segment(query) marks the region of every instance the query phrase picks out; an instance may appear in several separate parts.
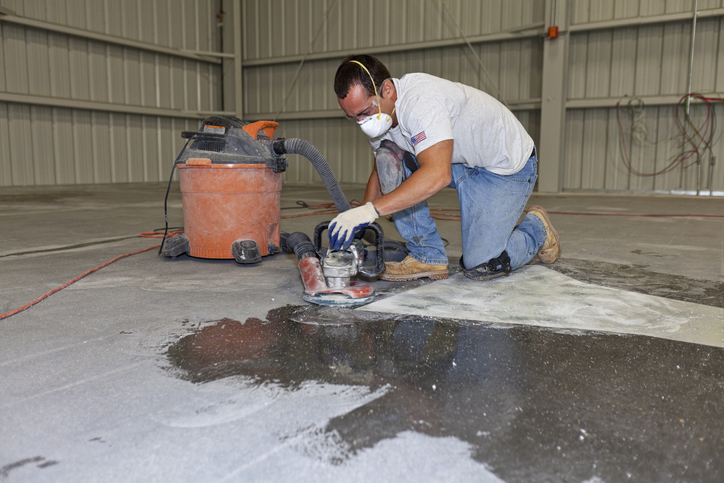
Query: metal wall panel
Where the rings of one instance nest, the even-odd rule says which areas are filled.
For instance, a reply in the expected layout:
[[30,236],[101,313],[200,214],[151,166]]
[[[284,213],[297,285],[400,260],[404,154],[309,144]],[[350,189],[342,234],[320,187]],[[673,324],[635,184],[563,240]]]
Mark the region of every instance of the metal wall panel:
[[[57,32],[48,29],[0,21],[0,93],[33,95],[33,104],[0,101],[0,186],[161,181],[167,178],[174,158],[182,145],[180,131],[198,127],[198,119],[171,118],[151,115],[104,112],[102,104],[95,110],[71,108],[73,101],[86,101],[136,107],[140,110],[154,108],[195,112],[221,111],[221,65]],[[195,51],[220,51],[220,35],[216,16],[220,9],[220,0],[0,0],[0,5],[22,17],[165,47]],[[45,98],[70,103],[67,108],[42,105]]]
[[[685,93],[687,89],[691,22],[679,22],[674,24],[662,24],[612,30],[604,30],[572,35],[570,44],[569,99],[632,96],[647,96]],[[710,92],[715,90],[721,81],[717,76],[721,18],[698,20],[692,89],[696,91]]]
[[[676,21],[571,33],[570,42],[568,100],[572,101],[621,100],[621,123],[616,108],[604,107],[569,109],[567,114],[563,190],[595,190],[661,192],[696,192],[698,188],[706,190],[710,185],[715,192],[724,192],[724,171],[719,162],[709,180],[709,152],[704,154],[701,165],[686,160],[669,173],[653,176],[637,176],[625,166],[620,130],[624,131],[630,160],[634,169],[647,174],[664,170],[681,151],[682,136],[677,128],[675,100],[687,92],[692,26],[690,18]],[[722,60],[724,18],[720,16],[702,17],[697,20],[692,75],[692,92],[717,93],[724,94],[724,66]],[[571,24],[578,25],[613,20],[693,12],[693,0],[667,1],[616,1],[576,0],[571,3]],[[669,95],[673,101],[659,101],[658,105],[645,106],[638,115],[646,116],[636,124],[647,129],[646,140],[641,142],[632,136],[632,109],[629,104],[632,99]],[[698,10],[721,9],[724,5],[721,0],[699,0]],[[724,149],[721,138],[714,150],[715,157],[722,159]],[[714,108],[718,119],[724,113],[720,104]],[[699,113],[700,107],[692,108],[692,113]]]
[[[572,25],[621,19],[642,18],[660,15],[692,12],[694,7],[694,0],[568,0],[570,5],[570,19]],[[721,0],[698,0],[697,8],[701,11],[714,9],[723,7]]]
[[214,0],[9,0],[0,0],[0,5],[11,10],[20,16],[134,40],[138,40],[169,47],[208,51],[218,50],[215,29],[219,3]]
[[460,28],[467,37],[505,31],[543,20],[544,1],[537,0],[492,0],[472,2],[468,0],[445,0],[444,5],[437,0],[244,0],[242,13],[244,34],[244,60],[251,60],[305,54],[311,51],[316,53],[413,43],[417,42],[460,38]]
[[[541,24],[549,14],[542,0],[242,0],[243,106],[246,119],[271,118],[282,109],[298,120],[282,120],[279,135],[310,139],[328,158],[342,183],[365,183],[372,163],[366,139],[356,125],[334,115],[340,111],[330,84],[340,60],[349,51],[385,48],[379,55],[397,78],[409,72],[422,71],[481,88],[506,100],[537,142],[540,128],[540,110],[533,108],[541,98],[543,40],[539,36],[474,43],[474,49],[493,79],[489,80],[466,45],[421,45],[410,51],[409,44],[441,41],[503,33]],[[675,105],[660,100],[644,109],[648,143],[640,143],[630,135],[631,115],[628,98],[677,97],[687,90],[691,21],[684,17],[693,10],[694,0],[568,0],[570,25],[567,99],[574,107],[567,108],[562,189],[571,190],[691,191],[708,184],[707,169],[698,183],[696,165],[654,177],[635,177],[623,164],[617,112],[610,101],[623,98],[622,123],[633,167],[643,171],[661,170],[677,152]],[[0,22],[0,92],[62,99],[190,111],[221,110],[221,67],[217,64]],[[163,180],[180,143],[179,131],[197,125],[196,120],[0,102],[0,185],[94,183]],[[216,16],[221,0],[0,0],[0,5],[26,17],[176,49],[219,51],[220,45]],[[724,20],[721,14],[698,19],[691,89],[704,92],[724,92]],[[320,181],[306,160],[300,160],[284,175],[287,183],[310,183]],[[700,12],[724,8],[724,0],[697,0]],[[715,191],[724,191],[724,171],[718,163],[712,180]],[[629,22],[625,25],[594,26],[601,22]],[[666,21],[665,15],[679,15],[679,21]],[[714,152],[724,160],[720,141]],[[299,59],[311,54],[299,71]],[[715,107],[721,120],[722,106]]]
[[[317,0],[244,0],[243,5],[244,60],[270,59],[324,52],[340,52],[332,58],[305,61],[292,88],[299,66],[299,62],[281,62],[277,64],[244,66],[244,110],[250,121],[265,117],[275,118],[280,111],[303,116],[307,112],[329,111],[341,114],[332,86],[334,74],[346,50],[460,38],[460,28],[466,36],[483,36],[543,21],[544,0],[530,0],[469,2],[463,0],[445,1],[446,8],[437,0]],[[499,91],[507,102],[540,102],[543,41],[539,38],[523,38],[511,40],[474,44],[475,51],[492,77],[492,83],[485,75],[467,45],[433,48],[377,54],[396,78],[410,72],[424,72],[477,87],[494,95]],[[338,117],[330,119],[283,120],[278,132],[281,136],[308,139],[323,152],[343,183],[366,183],[372,164],[372,158],[366,138],[356,125]],[[289,183],[312,183],[320,180],[304,160],[301,165],[293,163],[283,179]],[[534,138],[538,137],[540,122],[539,111],[515,111]]]
[[[476,51],[493,78],[494,85],[487,79],[467,47],[451,47],[390,54],[382,54],[378,56],[387,66],[393,76],[398,78],[409,72],[425,72],[458,82],[462,82],[477,87],[495,95],[498,89],[506,101],[511,102],[540,98],[540,82],[542,42],[538,39],[526,39],[514,41],[489,43],[475,46]],[[249,67],[244,69],[244,92],[245,111],[253,116],[265,113],[279,113],[288,95],[284,112],[297,112],[339,109],[332,87],[332,81],[341,59],[305,62],[294,88],[290,91],[299,64],[286,63],[274,66]]]
[[179,132],[199,127],[197,120],[118,114],[0,102],[0,155],[3,161],[0,165],[0,186],[57,185],[163,181],[168,178],[173,161],[183,145]]
[[[724,171],[718,161],[713,170],[713,176],[709,177],[710,155],[708,151],[703,155],[700,165],[696,164],[694,158],[687,160],[668,173],[656,176],[636,176],[625,165],[616,109],[578,109],[569,111],[567,120],[564,186],[566,190],[595,190],[651,192],[681,192],[694,193],[699,189],[707,192],[710,186],[714,192],[721,193],[724,182]],[[642,143],[635,140],[630,132],[624,132],[628,152],[633,169],[643,173],[652,173],[665,170],[681,151],[680,138],[676,134],[674,106],[647,107],[646,123],[649,128],[650,143]],[[715,146],[714,153],[717,160],[724,159],[724,145],[719,143]],[[721,105],[715,107],[717,119],[724,115],[724,110]],[[659,138],[651,137],[651,133],[657,134]]]

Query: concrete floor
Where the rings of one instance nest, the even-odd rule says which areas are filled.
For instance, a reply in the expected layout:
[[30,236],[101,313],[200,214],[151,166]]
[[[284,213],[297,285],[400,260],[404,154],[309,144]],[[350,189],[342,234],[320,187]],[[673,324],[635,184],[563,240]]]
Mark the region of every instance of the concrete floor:
[[[438,221],[439,232],[448,240],[451,278],[446,282],[374,283],[380,302],[363,310],[319,308],[304,304],[295,256],[279,253],[254,266],[239,266],[233,261],[158,257],[155,249],[117,261],[0,324],[0,481],[417,481],[708,482],[724,480],[724,345],[719,336],[724,320],[724,218],[551,215],[565,249],[559,263],[545,267],[536,262],[508,278],[490,282],[470,282],[455,271],[461,253],[459,221]],[[136,236],[163,226],[164,185],[0,188],[0,314],[15,309],[116,256],[155,245],[159,241]],[[531,201],[552,211],[585,213],[724,214],[723,198],[601,195],[534,195]],[[593,325],[531,324],[529,306],[552,308],[564,304],[580,304],[627,327],[627,334]],[[675,340],[680,328],[638,327],[636,309],[663,319],[655,307],[673,307],[698,336],[699,344]],[[284,187],[281,215],[309,213],[294,202],[327,203],[326,191],[318,188]],[[442,306],[422,305],[406,313],[423,294],[442,290],[472,290],[488,302],[482,305],[449,297]],[[284,219],[282,230],[309,232],[328,215]],[[182,225],[181,198],[175,185],[168,205],[170,226]],[[447,189],[432,199],[432,207],[457,207],[455,192]],[[597,298],[596,289],[616,299],[634,300],[618,311],[611,299]],[[499,305],[492,303],[513,288],[526,292]],[[343,187],[349,199],[362,197],[362,187]],[[386,236],[397,237],[391,222],[381,220]],[[555,318],[576,321],[576,309]],[[560,292],[560,279],[575,290]]]

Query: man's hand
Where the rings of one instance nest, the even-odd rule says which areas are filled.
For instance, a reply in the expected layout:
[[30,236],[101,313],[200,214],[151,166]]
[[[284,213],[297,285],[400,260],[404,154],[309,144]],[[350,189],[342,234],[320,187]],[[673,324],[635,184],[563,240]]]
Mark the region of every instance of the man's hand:
[[346,249],[350,244],[357,230],[366,227],[377,219],[379,215],[375,207],[371,202],[367,202],[366,204],[343,212],[333,219],[329,226],[328,232],[330,241],[330,248],[334,250]]

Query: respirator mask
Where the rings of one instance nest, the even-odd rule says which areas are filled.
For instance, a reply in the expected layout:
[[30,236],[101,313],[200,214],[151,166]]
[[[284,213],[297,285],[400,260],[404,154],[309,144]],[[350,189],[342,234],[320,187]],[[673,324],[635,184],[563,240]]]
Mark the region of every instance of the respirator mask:
[[[392,119],[391,115],[383,114],[379,105],[379,95],[374,80],[366,67],[361,63],[357,61],[350,61],[358,64],[367,72],[371,79],[375,92],[376,100],[372,102],[379,110],[378,114],[374,114],[358,121],[357,122],[363,132],[370,138],[376,138],[382,136],[389,130],[392,125]],[[394,107],[392,113],[394,113],[395,109]]]

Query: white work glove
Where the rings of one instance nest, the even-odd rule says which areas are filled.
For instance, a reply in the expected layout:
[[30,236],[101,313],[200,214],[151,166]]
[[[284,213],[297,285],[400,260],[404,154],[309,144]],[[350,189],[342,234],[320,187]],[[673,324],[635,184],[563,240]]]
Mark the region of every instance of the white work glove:
[[346,249],[350,244],[355,234],[358,230],[367,226],[378,218],[379,214],[372,203],[369,202],[362,206],[350,209],[340,214],[331,221],[328,231],[330,242],[330,249],[335,250]]

